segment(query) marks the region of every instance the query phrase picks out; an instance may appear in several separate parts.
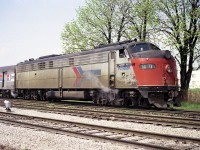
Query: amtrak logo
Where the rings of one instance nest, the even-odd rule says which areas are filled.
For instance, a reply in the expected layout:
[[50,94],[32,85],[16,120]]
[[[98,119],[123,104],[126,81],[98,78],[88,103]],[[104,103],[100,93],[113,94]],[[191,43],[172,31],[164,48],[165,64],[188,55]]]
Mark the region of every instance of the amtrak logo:
[[72,68],[76,75],[76,76],[80,78],[81,77],[85,74],[88,73],[90,73],[97,76],[100,75],[101,75],[101,70],[100,69],[92,70],[82,70],[82,67],[78,66],[78,67],[73,66]]
[[79,66],[75,67],[77,66],[73,66],[72,68],[74,72],[76,75],[76,80],[74,81],[74,85],[72,86],[76,87],[80,86],[82,82],[87,80],[91,80],[91,78],[98,76],[102,75],[101,74],[101,69],[89,70],[83,70],[82,67]]
[[123,64],[117,64],[117,68],[120,70],[129,70],[131,65],[130,63],[125,63]]

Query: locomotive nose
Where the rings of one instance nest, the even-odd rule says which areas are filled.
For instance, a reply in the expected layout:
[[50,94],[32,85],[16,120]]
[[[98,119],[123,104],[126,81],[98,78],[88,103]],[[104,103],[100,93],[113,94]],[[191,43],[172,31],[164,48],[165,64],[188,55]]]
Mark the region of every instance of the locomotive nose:
[[[176,77],[177,77],[175,60],[170,51],[169,50],[157,51],[150,50],[145,52],[139,52],[140,56],[133,55],[136,56],[132,59],[132,63],[135,73],[135,74],[137,81],[138,86],[172,86],[176,85]],[[156,79],[157,80],[152,80],[152,79]]]

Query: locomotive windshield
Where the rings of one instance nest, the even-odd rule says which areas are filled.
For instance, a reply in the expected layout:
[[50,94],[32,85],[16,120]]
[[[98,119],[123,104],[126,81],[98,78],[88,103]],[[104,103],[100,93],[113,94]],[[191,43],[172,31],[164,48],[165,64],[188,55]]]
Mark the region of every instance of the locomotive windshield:
[[146,43],[139,43],[135,44],[131,46],[130,45],[130,49],[131,53],[135,53],[151,50],[160,50],[158,47],[152,44]]

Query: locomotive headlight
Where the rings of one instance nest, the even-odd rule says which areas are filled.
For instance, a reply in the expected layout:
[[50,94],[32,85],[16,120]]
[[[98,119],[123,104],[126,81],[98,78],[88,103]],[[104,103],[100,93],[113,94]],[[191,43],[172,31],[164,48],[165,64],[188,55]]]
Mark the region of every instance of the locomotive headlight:
[[172,67],[170,65],[166,65],[165,68],[168,73],[171,73],[172,71]]
[[154,64],[140,64],[140,68],[143,69],[155,69],[156,67],[156,65]]

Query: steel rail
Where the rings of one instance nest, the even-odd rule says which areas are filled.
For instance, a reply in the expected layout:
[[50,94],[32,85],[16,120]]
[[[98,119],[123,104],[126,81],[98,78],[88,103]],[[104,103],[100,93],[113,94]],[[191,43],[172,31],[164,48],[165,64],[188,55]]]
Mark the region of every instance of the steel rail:
[[29,116],[25,115],[17,114],[8,113],[4,112],[0,112],[0,115],[9,116],[25,117],[33,119],[43,120],[52,122],[61,123],[73,124],[85,127],[90,128],[98,129],[107,130],[120,133],[128,133],[134,135],[145,136],[149,137],[162,138],[166,139],[179,140],[185,141],[194,142],[200,143],[200,138],[184,137],[185,136],[168,135],[159,133],[149,132],[133,130],[117,128],[105,126],[90,124],[77,122],[71,121],[62,120],[46,118],[33,116]]
[[[155,124],[170,125],[170,126],[174,125],[182,127],[187,127],[198,129],[200,129],[200,120],[196,119],[192,119],[176,117],[159,116],[155,115],[146,115],[140,114],[142,115],[126,113],[113,112],[105,111],[89,110],[74,108],[52,108],[48,107],[44,108],[43,106],[37,106],[37,108],[30,107],[32,108],[31,109],[38,109],[45,111],[50,111],[62,113],[72,113],[80,115],[81,114],[82,116],[84,112],[87,116],[88,115],[92,116],[93,114],[90,113],[98,113],[94,115],[102,116],[100,117],[107,120],[111,117],[114,117],[114,120],[126,121],[131,122],[139,122]],[[23,108],[31,108],[27,106],[18,106],[16,107]]]
[[4,119],[0,119],[0,122],[13,124],[22,125],[27,127],[40,129],[51,132],[53,131],[58,134],[58,133],[63,135],[64,134],[76,136],[80,136],[84,138],[92,138],[92,139],[108,141],[115,142],[123,144],[128,144],[133,146],[133,145],[145,148],[149,148],[157,150],[173,150],[173,148],[171,148],[155,145],[143,143],[132,141],[121,140],[116,138],[111,138],[103,136],[98,136],[90,134],[78,132],[67,130],[68,131],[59,128],[55,128],[44,126],[38,125],[22,122],[16,121],[12,121]]

